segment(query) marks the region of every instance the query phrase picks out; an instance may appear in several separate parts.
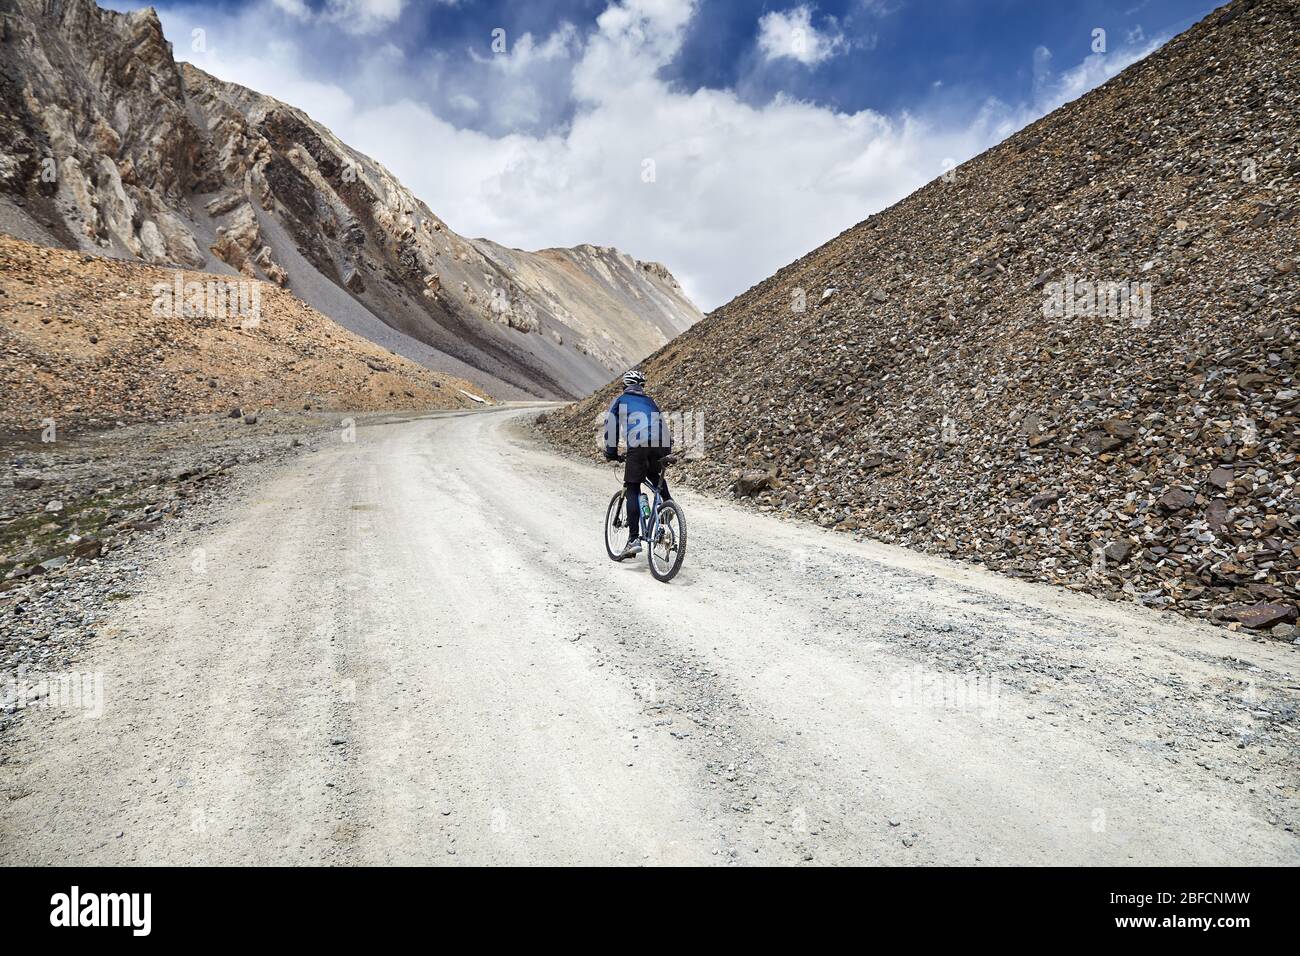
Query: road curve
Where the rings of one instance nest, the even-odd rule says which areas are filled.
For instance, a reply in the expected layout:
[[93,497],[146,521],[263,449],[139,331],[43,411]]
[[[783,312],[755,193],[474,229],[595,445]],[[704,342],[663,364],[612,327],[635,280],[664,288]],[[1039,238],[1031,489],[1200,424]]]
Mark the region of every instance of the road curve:
[[988,574],[977,569],[780,520],[680,490],[692,537],[683,573],[669,586],[654,581],[642,561],[614,564],[604,557],[600,526],[616,475],[554,454],[529,436],[524,410],[423,417],[360,427],[353,442],[329,441],[280,468],[212,525],[169,536],[146,579],[75,666],[104,674],[104,716],[94,720],[55,710],[34,710],[11,732],[0,813],[0,863],[829,864],[1297,864],[1297,648]]

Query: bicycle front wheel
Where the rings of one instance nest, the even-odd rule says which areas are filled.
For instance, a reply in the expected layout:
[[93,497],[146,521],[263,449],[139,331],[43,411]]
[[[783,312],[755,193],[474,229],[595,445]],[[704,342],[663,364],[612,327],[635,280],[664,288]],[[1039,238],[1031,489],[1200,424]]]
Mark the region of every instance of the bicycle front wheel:
[[676,502],[670,500],[661,504],[657,513],[657,524],[653,533],[654,540],[648,543],[648,560],[651,573],[657,580],[667,583],[680,571],[686,549],[686,524],[683,510]]
[[608,555],[612,560],[621,561],[624,544],[627,536],[625,516],[625,493],[620,491],[613,496],[610,502],[605,524],[605,543]]

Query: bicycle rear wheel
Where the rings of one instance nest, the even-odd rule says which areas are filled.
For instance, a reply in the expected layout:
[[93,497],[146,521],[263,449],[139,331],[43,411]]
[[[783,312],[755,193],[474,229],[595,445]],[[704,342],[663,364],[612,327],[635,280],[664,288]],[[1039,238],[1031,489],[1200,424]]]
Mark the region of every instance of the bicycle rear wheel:
[[625,492],[620,490],[611,499],[605,523],[605,543],[608,556],[613,560],[621,562],[623,549],[626,539],[625,502]]
[[667,583],[680,571],[686,549],[686,524],[683,510],[672,500],[661,503],[657,514],[658,522],[654,532],[654,540],[648,543],[648,562],[651,573],[657,580]]

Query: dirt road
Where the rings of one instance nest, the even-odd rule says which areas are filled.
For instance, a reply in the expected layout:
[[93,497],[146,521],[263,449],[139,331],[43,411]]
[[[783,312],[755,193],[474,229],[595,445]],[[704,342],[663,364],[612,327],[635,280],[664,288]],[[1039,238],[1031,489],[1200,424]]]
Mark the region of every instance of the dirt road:
[[1089,599],[745,511],[680,490],[692,533],[685,569],[670,586],[654,582],[642,561],[615,564],[604,558],[600,529],[615,473],[558,457],[528,438],[521,410],[417,419],[359,428],[354,442],[332,441],[279,468],[216,523],[169,537],[138,590],[75,667],[103,675],[103,715],[91,720],[73,708],[33,709],[7,736],[1,774],[0,861],[7,863],[219,863],[1008,864],[1298,864],[1297,648]]

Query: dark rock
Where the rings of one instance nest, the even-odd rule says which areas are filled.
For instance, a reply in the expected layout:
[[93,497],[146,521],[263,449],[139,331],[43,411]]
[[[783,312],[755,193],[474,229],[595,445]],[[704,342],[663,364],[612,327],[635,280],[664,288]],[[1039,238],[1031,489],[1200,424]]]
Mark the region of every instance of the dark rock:
[[770,473],[757,471],[748,471],[742,473],[733,483],[732,488],[733,494],[737,497],[751,497],[771,487],[773,482],[773,477]]
[[1109,435],[1121,441],[1127,441],[1136,436],[1137,430],[1131,423],[1118,418],[1114,418],[1107,421],[1103,424],[1104,431]]
[[103,542],[96,538],[92,537],[87,537],[78,542],[73,549],[73,554],[78,557],[83,558],[92,558],[99,557],[103,550]]
[[1212,471],[1207,479],[1210,485],[1220,490],[1226,490],[1234,477],[1233,469],[1221,466],[1216,468]]
[[1244,608],[1235,609],[1231,612],[1233,617],[1245,627],[1256,630],[1269,629],[1278,625],[1290,623],[1297,619],[1297,608],[1294,604],[1274,603],[1264,603]]
[[1105,556],[1108,560],[1117,564],[1121,564],[1127,561],[1135,547],[1135,543],[1129,540],[1120,540],[1108,544],[1104,549]]

